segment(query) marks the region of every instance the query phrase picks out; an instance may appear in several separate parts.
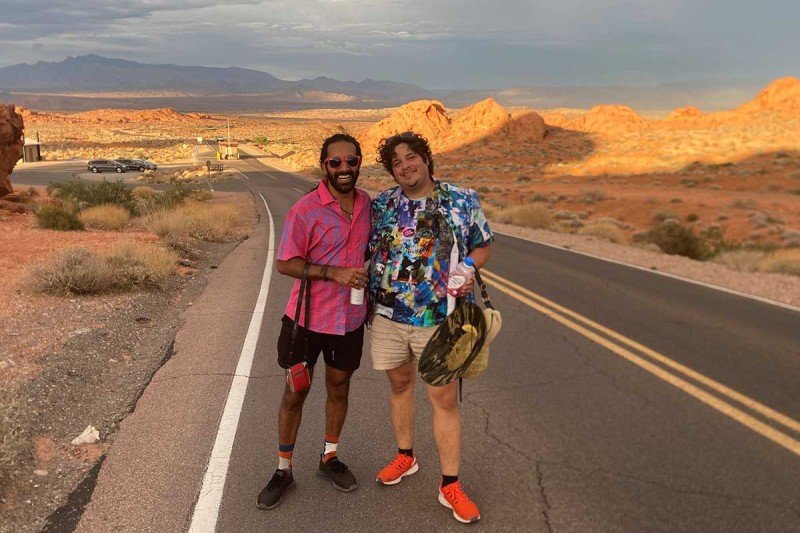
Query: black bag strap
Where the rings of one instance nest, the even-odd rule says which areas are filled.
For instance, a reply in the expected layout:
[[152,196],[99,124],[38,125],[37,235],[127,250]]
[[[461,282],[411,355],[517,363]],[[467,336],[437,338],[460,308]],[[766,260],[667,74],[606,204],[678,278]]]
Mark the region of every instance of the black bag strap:
[[[303,300],[305,299],[305,326],[308,330],[310,323],[310,319],[311,281],[308,276],[310,263],[305,262],[302,273],[295,314],[290,343],[290,355],[294,354],[295,341],[297,337]],[[308,350],[308,335],[304,335],[304,353],[303,358],[306,359]]]
[[474,275],[480,289],[483,302],[485,307],[490,309],[494,309],[489,297],[486,286],[485,282],[483,281],[477,268]]

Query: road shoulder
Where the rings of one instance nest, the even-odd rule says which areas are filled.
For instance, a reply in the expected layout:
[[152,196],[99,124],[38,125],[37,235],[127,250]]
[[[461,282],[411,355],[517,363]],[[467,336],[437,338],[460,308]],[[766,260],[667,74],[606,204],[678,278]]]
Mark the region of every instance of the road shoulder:
[[201,485],[205,468],[251,314],[257,298],[258,283],[267,253],[267,225],[262,217],[247,239],[228,255],[209,280],[202,294],[182,316],[185,324],[176,335],[173,356],[156,374],[140,399],[134,412],[122,422],[119,434],[100,473],[96,489],[79,525],[78,531],[141,530],[174,531],[186,529]]

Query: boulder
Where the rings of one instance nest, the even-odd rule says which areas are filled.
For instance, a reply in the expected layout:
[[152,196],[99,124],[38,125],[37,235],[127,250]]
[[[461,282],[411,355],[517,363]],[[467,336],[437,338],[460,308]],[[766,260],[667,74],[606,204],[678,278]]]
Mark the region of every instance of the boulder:
[[23,119],[15,110],[13,106],[7,105],[3,105],[0,101],[0,198],[12,193],[13,191],[9,177],[15,165],[21,158],[23,154]]

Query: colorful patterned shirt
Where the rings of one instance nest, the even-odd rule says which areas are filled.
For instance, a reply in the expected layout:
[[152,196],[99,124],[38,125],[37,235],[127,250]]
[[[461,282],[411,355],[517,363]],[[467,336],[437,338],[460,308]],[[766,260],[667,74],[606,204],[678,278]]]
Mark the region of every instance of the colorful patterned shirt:
[[[364,267],[365,254],[370,232],[370,196],[362,189],[355,189],[355,202],[352,220],[347,220],[338,203],[331,194],[323,180],[315,190],[305,195],[292,206],[285,218],[277,259],[286,261],[298,257],[314,264],[351,267]],[[333,281],[314,280],[311,285],[310,326],[306,326],[304,319],[305,308],[301,310],[300,325],[318,333],[342,335],[359,328],[366,321],[367,305],[350,305],[350,288]],[[295,281],[284,313],[291,318],[295,318],[300,279]]]
[[400,323],[417,326],[434,326],[443,322],[447,315],[447,285],[450,273],[473,249],[489,245],[494,239],[475,191],[435,180],[435,188],[426,198],[416,200],[406,197],[399,186],[384,192],[372,201],[372,230],[369,244],[370,260],[369,296],[375,313]]

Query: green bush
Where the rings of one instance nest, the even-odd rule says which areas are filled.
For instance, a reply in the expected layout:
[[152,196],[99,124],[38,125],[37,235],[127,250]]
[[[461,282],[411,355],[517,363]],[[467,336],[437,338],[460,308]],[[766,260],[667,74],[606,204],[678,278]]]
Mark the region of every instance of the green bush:
[[641,238],[646,242],[655,244],[667,254],[680,255],[698,260],[705,260],[710,256],[711,252],[708,245],[704,239],[696,235],[691,229],[686,227],[675,221],[670,221],[659,225],[645,233]]
[[121,180],[110,182],[106,180],[99,182],[90,182],[78,179],[73,181],[52,183],[47,187],[55,197],[73,201],[79,210],[103,204],[114,204],[122,206],[132,215],[137,215],[137,204],[130,188],[125,185]]
[[65,231],[84,230],[84,224],[73,212],[61,207],[50,205],[46,205],[37,210],[36,215],[38,226],[44,229],[51,229]]

